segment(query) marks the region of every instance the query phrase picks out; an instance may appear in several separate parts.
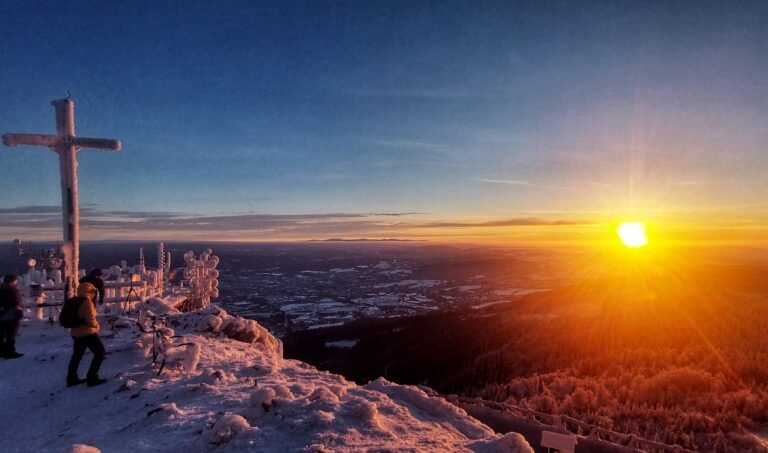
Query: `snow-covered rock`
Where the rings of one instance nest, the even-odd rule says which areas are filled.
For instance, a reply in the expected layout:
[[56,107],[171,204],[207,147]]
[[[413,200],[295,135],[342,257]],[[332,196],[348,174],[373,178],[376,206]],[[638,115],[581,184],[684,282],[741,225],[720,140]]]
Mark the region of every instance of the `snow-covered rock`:
[[[412,386],[402,386],[380,379],[361,386],[302,362],[283,359],[280,342],[254,321],[234,317],[215,306],[193,313],[166,312],[168,329],[175,337],[167,348],[169,359],[160,376],[146,349],[147,334],[126,322],[101,332],[108,354],[101,373],[110,380],[99,387],[65,387],[65,375],[72,344],[66,329],[34,320],[24,322],[17,344],[19,350],[27,354],[21,359],[0,361],[0,395],[4,395],[0,408],[2,452],[108,452],[249,451],[270,452],[315,451],[418,451],[531,452],[529,445],[517,434],[497,435],[492,430],[438,396]],[[80,370],[83,375],[91,356],[87,353]]]
[[166,301],[160,298],[156,297],[152,297],[142,304],[144,304],[144,309],[150,310],[154,315],[159,315],[176,314],[180,313],[179,311]]
[[222,309],[216,306],[210,306],[203,309],[171,317],[169,323],[173,327],[180,327],[188,331],[222,333],[232,339],[247,343],[258,344],[269,352],[275,352],[282,355],[282,342],[269,333],[270,332],[255,321],[237,316],[232,316]]
[[250,432],[254,432],[257,430],[251,427],[247,420],[242,416],[235,414],[225,414],[218,419],[211,428],[205,432],[204,440],[207,440],[210,446],[217,446],[228,443],[234,439],[238,435],[242,438],[247,437]]

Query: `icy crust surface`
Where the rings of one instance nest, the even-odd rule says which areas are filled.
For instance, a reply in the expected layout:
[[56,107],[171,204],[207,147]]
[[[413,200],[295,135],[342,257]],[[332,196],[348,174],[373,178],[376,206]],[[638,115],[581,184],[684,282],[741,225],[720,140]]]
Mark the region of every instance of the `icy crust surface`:
[[[360,387],[342,377],[318,370],[302,362],[282,359],[280,342],[254,321],[233,317],[215,306],[195,313],[181,314],[172,309],[163,311],[168,318],[166,334],[174,336],[168,363],[160,376],[151,362],[152,335],[140,332],[131,316],[102,321],[102,338],[109,353],[101,371],[108,383],[98,387],[65,387],[65,375],[72,342],[66,329],[38,321],[24,321],[16,346],[26,354],[22,359],[0,361],[0,394],[4,395],[0,410],[0,434],[4,452],[98,452],[256,451],[260,452],[411,451],[533,452],[520,434],[499,435],[441,398],[431,396],[417,387],[397,385],[381,379]],[[83,375],[91,357],[88,352],[80,369]],[[163,308],[151,306],[159,313]]]

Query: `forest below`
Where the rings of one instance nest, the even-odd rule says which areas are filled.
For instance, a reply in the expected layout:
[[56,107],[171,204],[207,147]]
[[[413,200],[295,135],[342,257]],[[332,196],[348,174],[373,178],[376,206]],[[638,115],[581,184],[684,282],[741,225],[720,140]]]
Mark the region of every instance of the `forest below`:
[[[457,394],[507,402],[552,414],[565,414],[604,428],[701,451],[762,451],[757,434],[768,424],[768,305],[765,268],[757,266],[709,266],[672,273],[648,273],[640,280],[593,278],[546,293],[533,294],[505,304],[411,318],[364,320],[336,328],[294,333],[286,337],[286,354],[363,383],[381,376],[402,384],[425,384],[445,394]],[[326,341],[358,340],[352,348],[325,347]]]

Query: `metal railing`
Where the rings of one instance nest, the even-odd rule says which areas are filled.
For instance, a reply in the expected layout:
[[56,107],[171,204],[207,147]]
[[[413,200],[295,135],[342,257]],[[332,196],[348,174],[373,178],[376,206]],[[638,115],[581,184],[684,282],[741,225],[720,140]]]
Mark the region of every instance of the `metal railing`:
[[493,410],[511,414],[546,426],[562,428],[571,433],[581,438],[590,438],[625,447],[634,448],[640,451],[651,453],[696,453],[692,450],[686,449],[679,445],[670,445],[629,434],[621,433],[605,429],[563,414],[548,414],[507,403],[494,402],[478,398],[471,398],[452,396],[446,398],[453,403],[478,404]]

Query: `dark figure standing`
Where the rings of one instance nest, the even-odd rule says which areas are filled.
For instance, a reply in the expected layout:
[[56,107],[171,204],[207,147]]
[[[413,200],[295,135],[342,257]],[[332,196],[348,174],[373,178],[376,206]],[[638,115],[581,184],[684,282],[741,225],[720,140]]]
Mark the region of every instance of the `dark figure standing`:
[[0,354],[3,358],[10,359],[18,358],[24,355],[16,352],[15,345],[15,338],[18,333],[20,322],[23,317],[22,295],[20,291],[17,287],[18,283],[18,278],[14,275],[6,275],[0,285]]
[[94,269],[86,276],[80,279],[78,283],[89,283],[94,286],[97,290],[99,299],[98,301],[99,305],[102,305],[104,301],[104,295],[105,289],[104,282],[102,278],[102,271],[99,269]]
[[[73,338],[73,354],[68,367],[67,386],[73,386],[86,382],[88,386],[95,386],[103,383],[107,380],[99,378],[98,373],[105,356],[105,349],[98,335],[100,327],[96,318],[94,300],[97,294],[97,290],[91,283],[81,283],[78,287],[76,300],[78,304],[78,313],[81,324],[77,327],[71,329],[71,334]],[[79,379],[78,374],[78,367],[86,349],[90,349],[94,356],[88,370],[86,379]]]

